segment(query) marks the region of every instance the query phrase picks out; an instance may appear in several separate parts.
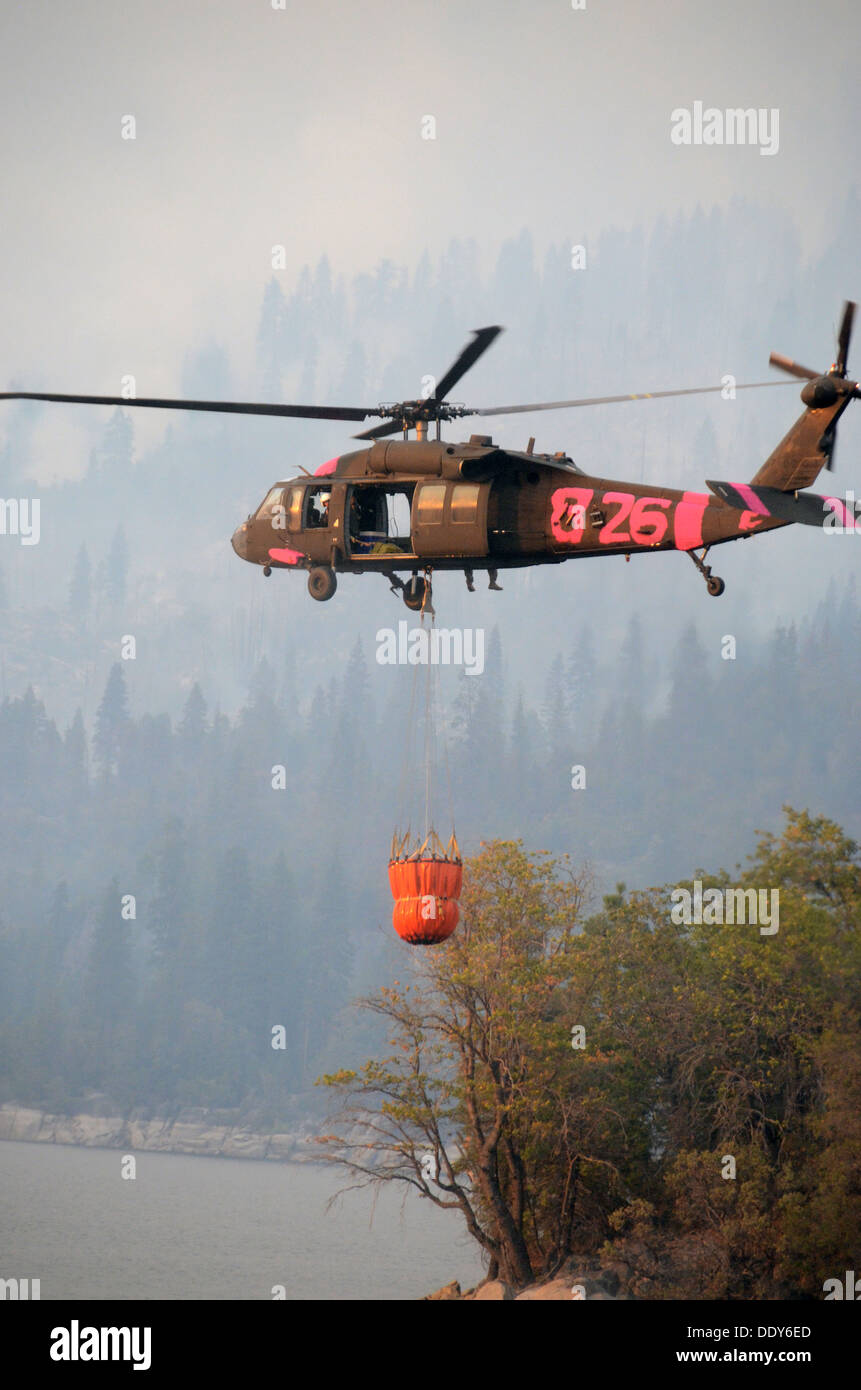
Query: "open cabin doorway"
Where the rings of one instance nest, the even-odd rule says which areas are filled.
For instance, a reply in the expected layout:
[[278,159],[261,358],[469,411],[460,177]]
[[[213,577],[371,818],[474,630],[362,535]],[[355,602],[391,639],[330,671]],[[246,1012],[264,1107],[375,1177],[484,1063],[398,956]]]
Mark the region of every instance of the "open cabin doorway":
[[414,554],[411,536],[411,518],[414,483],[386,483],[352,483],[348,490],[347,507],[349,548],[351,556],[375,559],[401,555],[410,557]]

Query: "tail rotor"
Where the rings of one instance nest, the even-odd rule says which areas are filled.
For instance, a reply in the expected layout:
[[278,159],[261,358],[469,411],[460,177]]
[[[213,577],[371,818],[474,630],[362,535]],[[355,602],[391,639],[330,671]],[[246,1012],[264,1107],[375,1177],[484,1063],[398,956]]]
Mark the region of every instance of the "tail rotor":
[[[856,306],[854,301],[846,301],[837,338],[837,358],[826,373],[817,372],[781,354],[771,353],[769,360],[772,366],[807,382],[801,393],[802,400],[809,408],[818,409],[835,405],[841,397],[861,399],[861,385],[846,379],[848,355]],[[834,465],[835,419],[823,434],[822,449],[825,456],[825,466],[830,472]]]

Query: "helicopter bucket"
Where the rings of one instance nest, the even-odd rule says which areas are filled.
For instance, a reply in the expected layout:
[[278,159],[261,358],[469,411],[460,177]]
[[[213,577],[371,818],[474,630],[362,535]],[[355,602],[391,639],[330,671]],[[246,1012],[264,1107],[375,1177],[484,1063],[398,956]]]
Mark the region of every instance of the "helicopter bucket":
[[462,861],[455,836],[451,836],[447,846],[443,845],[435,830],[431,829],[420,842],[413,843],[409,832],[402,837],[395,833],[388,870],[391,889],[394,898],[393,925],[400,938],[413,945],[430,945],[444,941],[455,931],[459,918],[458,900],[462,887]]

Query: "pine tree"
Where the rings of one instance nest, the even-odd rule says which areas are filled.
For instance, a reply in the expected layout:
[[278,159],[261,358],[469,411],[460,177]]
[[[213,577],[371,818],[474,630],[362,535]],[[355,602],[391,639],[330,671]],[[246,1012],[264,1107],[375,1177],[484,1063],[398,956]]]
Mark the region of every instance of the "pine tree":
[[338,777],[346,775],[354,786],[366,785],[370,774],[369,746],[373,748],[375,741],[375,716],[367,665],[361,639],[357,637],[352,650],[337,697],[337,706],[329,755],[332,776]]
[[274,275],[269,281],[264,292],[257,337],[257,352],[258,368],[266,400],[277,401],[281,399],[281,380],[283,369],[283,354],[284,338],[287,315],[287,305],[279,282]]
[[85,620],[90,610],[91,600],[91,566],[86,546],[82,544],[78,551],[69,587],[68,608],[71,616],[81,622]]
[[120,608],[126,601],[128,570],[128,548],[124,529],[121,523],[116,527],[104,570],[103,585],[107,603],[113,608]]
[[128,711],[128,699],[124,674],[120,663],[115,663],[111,669],[102,700],[97,711],[93,741],[93,754],[95,763],[101,775],[107,777],[116,773],[128,736],[130,723]]
[[543,715],[545,735],[546,757],[550,775],[554,777],[559,769],[567,766],[571,745],[570,708],[564,660],[560,652],[553,658],[546,682]]
[[206,723],[207,705],[197,682],[195,682],[188,696],[178,728],[178,737],[182,750],[196,757],[201,754],[206,733]]
[[648,700],[648,694],[641,624],[639,614],[632,614],[620,652],[621,674],[621,697],[619,704],[621,723],[621,737],[616,752],[614,775],[633,786],[639,782],[641,787],[646,778],[642,777],[644,753],[646,742],[644,713]]
[[536,798],[536,770],[539,754],[538,742],[540,730],[536,731],[537,721],[535,715],[526,708],[522,687],[518,692],[511,728],[511,766],[518,804],[523,810],[524,816],[531,814]]
[[64,780],[70,806],[79,806],[86,792],[88,777],[88,748],[82,713],[79,707],[76,712],[73,720],[64,737],[65,767],[66,776]]
[[131,417],[121,408],[117,408],[108,422],[100,445],[92,451],[90,459],[89,476],[97,480],[114,494],[127,488],[132,470],[134,443],[134,427]]
[[580,631],[569,655],[566,673],[569,706],[574,727],[580,746],[592,738],[596,725],[598,711],[597,688],[597,672],[593,637],[591,628],[587,626]]
[[134,924],[121,917],[121,894],[118,880],[114,878],[103,895],[89,956],[84,991],[84,1003],[88,1022],[93,1028],[105,1054],[119,1026],[130,1022],[134,1005],[135,993],[130,937]]

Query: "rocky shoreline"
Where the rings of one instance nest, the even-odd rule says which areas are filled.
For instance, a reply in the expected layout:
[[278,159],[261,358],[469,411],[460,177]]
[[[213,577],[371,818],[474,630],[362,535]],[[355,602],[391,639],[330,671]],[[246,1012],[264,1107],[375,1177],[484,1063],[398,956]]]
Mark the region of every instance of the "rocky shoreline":
[[[241,1123],[227,1112],[195,1108],[182,1109],[174,1116],[150,1116],[134,1111],[128,1116],[95,1113],[97,1105],[89,1112],[61,1115],[8,1102],[0,1106],[0,1141],[45,1143],[121,1150],[125,1152],[155,1152],[214,1157],[300,1163],[319,1163],[324,1161],[310,1121],[298,1125],[294,1132],[261,1133]],[[623,1265],[581,1258],[570,1260],[553,1278],[518,1291],[500,1280],[487,1281],[463,1292],[457,1280],[425,1296],[425,1301],[570,1301],[580,1299],[613,1301],[632,1297],[629,1270]]]
[[571,1257],[553,1277],[533,1283],[519,1290],[501,1280],[485,1281],[474,1288],[463,1291],[456,1280],[425,1296],[424,1301],[630,1301],[634,1296],[631,1291],[631,1270],[622,1262],[606,1262],[590,1257]]
[[284,1162],[323,1162],[320,1147],[313,1142],[313,1129],[302,1126],[292,1133],[259,1133],[237,1122],[231,1123],[222,1112],[211,1112],[201,1108],[183,1109],[174,1116],[147,1117],[133,1111],[129,1116],[91,1114],[59,1115],[10,1103],[0,1105],[0,1140],[61,1144],[135,1152],[146,1151],[229,1158],[240,1158]]

